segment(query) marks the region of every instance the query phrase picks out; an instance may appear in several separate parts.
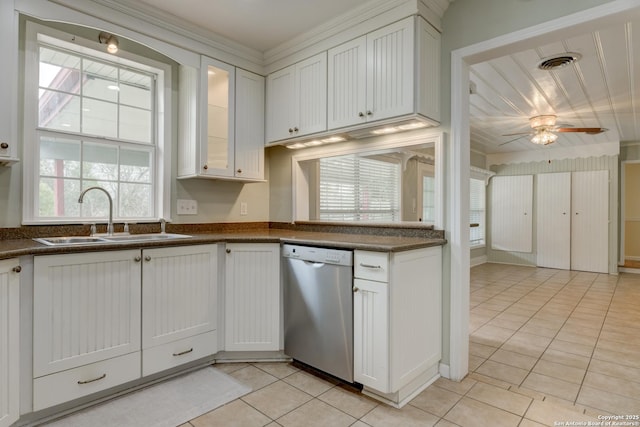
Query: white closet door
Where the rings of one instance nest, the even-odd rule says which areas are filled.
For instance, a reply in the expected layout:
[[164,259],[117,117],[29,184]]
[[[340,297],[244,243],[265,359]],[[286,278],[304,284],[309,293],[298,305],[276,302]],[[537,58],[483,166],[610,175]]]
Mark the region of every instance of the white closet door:
[[608,273],[608,255],[609,235],[608,231],[609,193],[609,180],[608,171],[596,171],[576,172],[572,173],[572,219],[571,242],[571,269],[578,270]]
[[565,173],[550,173],[537,175],[537,206],[536,213],[537,235],[537,266],[564,269],[571,269],[571,172]]
[[533,185],[533,175],[525,175],[523,176],[497,176],[491,179],[491,248],[495,250],[518,252],[532,252],[532,207]]

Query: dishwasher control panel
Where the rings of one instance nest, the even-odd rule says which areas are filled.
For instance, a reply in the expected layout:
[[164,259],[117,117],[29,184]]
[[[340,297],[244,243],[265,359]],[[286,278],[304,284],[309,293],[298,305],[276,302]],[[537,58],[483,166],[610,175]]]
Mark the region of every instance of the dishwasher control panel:
[[282,255],[286,258],[300,259],[304,261],[341,265],[345,265],[349,266],[353,265],[353,252],[348,250],[341,250],[329,248],[312,247],[296,245],[284,244],[282,248]]

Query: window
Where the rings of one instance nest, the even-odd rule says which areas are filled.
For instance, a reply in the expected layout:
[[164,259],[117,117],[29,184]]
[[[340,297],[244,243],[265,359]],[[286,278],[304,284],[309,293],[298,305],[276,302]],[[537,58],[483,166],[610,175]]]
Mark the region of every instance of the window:
[[471,247],[485,246],[485,183],[484,179],[470,178],[470,243]]
[[436,209],[435,202],[435,177],[431,176],[423,176],[423,210],[422,221],[428,223],[433,223],[435,220],[435,213]]
[[30,53],[25,64],[25,146],[32,156],[24,156],[31,164],[25,169],[25,223],[53,222],[79,222],[108,217],[108,199],[100,192],[88,192],[83,204],[78,204],[78,197],[83,190],[93,186],[104,188],[113,197],[113,219],[125,221],[156,220],[164,215],[163,202],[166,198],[166,182],[163,178],[165,160],[162,148],[164,128],[159,112],[164,111],[163,84],[167,70],[128,58],[110,55],[91,47],[91,42],[83,41],[48,28],[29,23],[27,49]]
[[401,173],[400,164],[361,157],[354,155],[337,156],[319,159],[319,208],[320,220],[361,221],[400,221],[400,187]]

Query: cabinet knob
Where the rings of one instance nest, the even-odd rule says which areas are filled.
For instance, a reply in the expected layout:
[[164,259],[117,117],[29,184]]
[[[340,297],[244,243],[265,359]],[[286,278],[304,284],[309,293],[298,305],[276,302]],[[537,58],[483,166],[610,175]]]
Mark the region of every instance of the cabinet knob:
[[298,132],[300,130],[296,127],[293,128],[294,132]]
[[226,253],[229,254],[231,253],[231,249],[226,249]]
[[20,273],[22,269],[21,266],[20,267],[19,265],[15,267],[11,270],[16,273]]
[[288,130],[291,135],[293,132],[293,128],[289,128],[289,130]]
[[362,112],[359,112],[358,115],[359,117],[363,117],[366,115]]
[[208,169],[208,165],[206,163],[203,167],[204,170],[207,170]]
[[0,148],[5,149],[7,149],[9,146],[9,144],[5,142],[3,142],[0,144]]
[[239,174],[243,173],[242,172],[242,169],[238,169],[237,172]]
[[147,256],[149,255],[145,256],[145,261],[149,262],[150,260],[151,262],[151,256]]
[[353,287],[353,292],[355,293],[359,291],[359,288],[357,287]]
[[373,112],[370,110],[369,110],[365,113],[369,116],[373,115]]
[[134,259],[135,262],[139,262],[141,261],[141,257],[140,256],[136,256]]

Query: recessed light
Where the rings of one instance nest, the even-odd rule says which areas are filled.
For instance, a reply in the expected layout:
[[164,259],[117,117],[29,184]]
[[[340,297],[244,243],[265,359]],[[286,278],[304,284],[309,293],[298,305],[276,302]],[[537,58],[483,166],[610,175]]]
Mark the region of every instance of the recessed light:
[[326,143],[330,143],[341,142],[347,140],[343,137],[339,136],[333,136],[319,140],[322,142]]
[[313,141],[304,142],[303,144],[308,147],[322,145],[323,143],[322,141],[318,140],[311,140]]
[[286,147],[290,149],[296,149],[305,148],[305,145],[302,143],[294,143],[296,144],[287,145]]
[[397,127],[385,127],[387,128],[382,128],[374,130],[371,131],[372,134],[377,135],[381,135],[395,133],[401,130]]
[[425,123],[416,121],[417,122],[412,122],[397,126],[401,130],[409,130],[423,128],[429,126]]

